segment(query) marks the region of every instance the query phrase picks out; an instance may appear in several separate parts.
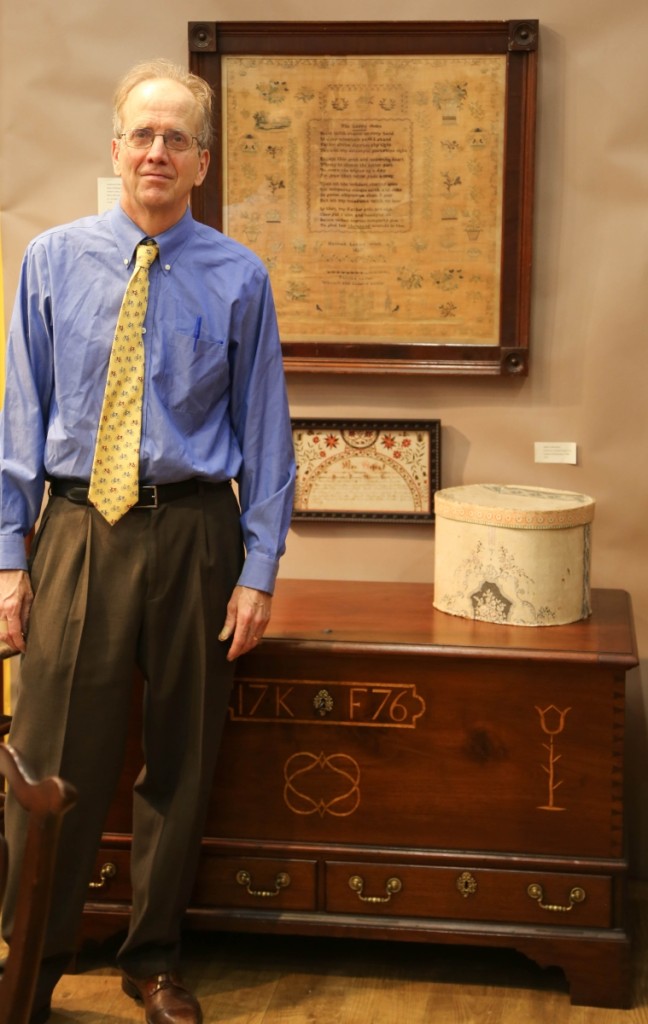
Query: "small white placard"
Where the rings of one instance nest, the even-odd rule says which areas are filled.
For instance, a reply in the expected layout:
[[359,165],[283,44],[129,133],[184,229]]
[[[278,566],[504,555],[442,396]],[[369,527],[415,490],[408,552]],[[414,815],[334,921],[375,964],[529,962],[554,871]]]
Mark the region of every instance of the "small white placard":
[[535,442],[534,446],[536,463],[559,463],[577,465],[577,444],[574,442]]
[[99,215],[111,209],[119,203],[121,192],[121,177],[98,177],[97,182],[98,208]]

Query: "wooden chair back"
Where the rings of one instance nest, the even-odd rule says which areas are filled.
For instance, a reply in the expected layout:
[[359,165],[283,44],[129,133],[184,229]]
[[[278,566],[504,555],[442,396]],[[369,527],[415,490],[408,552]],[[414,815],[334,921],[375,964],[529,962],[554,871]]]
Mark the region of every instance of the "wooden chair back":
[[[29,813],[29,825],[21,871],[11,942],[0,982],[0,1024],[28,1024],[40,965],[51,896],[54,864],[62,818],[76,801],[76,792],[71,785],[54,776],[38,781],[33,780],[16,750],[6,743],[0,743],[0,774],[4,776],[17,801]],[[7,875],[8,855],[6,840],[3,833],[0,837],[0,900],[4,895]]]

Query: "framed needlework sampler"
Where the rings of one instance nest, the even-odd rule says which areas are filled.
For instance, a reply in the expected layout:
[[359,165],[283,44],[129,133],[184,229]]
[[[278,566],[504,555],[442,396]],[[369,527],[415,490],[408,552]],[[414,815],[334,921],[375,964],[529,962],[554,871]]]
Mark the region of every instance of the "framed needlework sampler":
[[526,20],[493,22],[202,22],[189,24],[190,68],[213,86],[215,138],[208,177],[192,200],[194,215],[252,248],[269,267],[287,370],[356,373],[454,374],[520,376],[528,371],[538,22]]
[[385,521],[406,523],[431,522],[434,518],[434,495],[440,486],[441,451],[441,425],[439,420],[424,421],[295,419],[292,424],[297,469],[293,520]]

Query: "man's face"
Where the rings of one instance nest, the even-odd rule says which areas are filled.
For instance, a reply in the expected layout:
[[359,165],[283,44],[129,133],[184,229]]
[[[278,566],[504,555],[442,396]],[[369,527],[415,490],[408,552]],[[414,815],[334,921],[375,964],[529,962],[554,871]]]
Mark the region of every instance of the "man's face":
[[[186,210],[191,189],[203,182],[209,162],[209,152],[198,148],[195,142],[187,152],[168,151],[161,137],[157,136],[149,149],[129,148],[123,139],[112,139],[112,155],[115,174],[122,178],[122,193],[121,204],[127,214],[142,227],[155,223],[157,232],[168,229],[181,218]],[[194,97],[183,84],[167,79],[152,79],[138,84],[129,94],[121,110],[122,131],[146,127],[160,133],[168,129],[181,129],[193,136],[198,136],[200,124],[200,112]]]

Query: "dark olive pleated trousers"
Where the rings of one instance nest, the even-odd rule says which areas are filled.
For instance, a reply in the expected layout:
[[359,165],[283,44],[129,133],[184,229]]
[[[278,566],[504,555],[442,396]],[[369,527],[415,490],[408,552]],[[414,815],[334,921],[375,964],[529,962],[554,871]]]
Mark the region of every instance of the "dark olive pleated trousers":
[[[233,676],[233,667],[226,659],[227,647],[217,639],[243,561],[239,508],[229,485],[207,486],[199,494],[162,505],[158,510],[133,510],[111,528],[94,509],[59,498],[50,498],[32,549],[31,576],[35,594],[10,739],[37,776],[57,774],[77,786],[80,800],[64,820],[44,956],[70,952],[77,946],[81,916],[107,812],[123,766],[135,665],[139,665],[145,678],[142,747],[142,771],[134,787],[131,874],[133,905],[129,933],[117,959],[133,975],[143,976],[178,966],[180,927],[194,881],[204,822]],[[12,863],[3,913],[3,932],[10,941],[17,877],[25,835],[25,815],[10,798],[6,810],[6,829]]]

